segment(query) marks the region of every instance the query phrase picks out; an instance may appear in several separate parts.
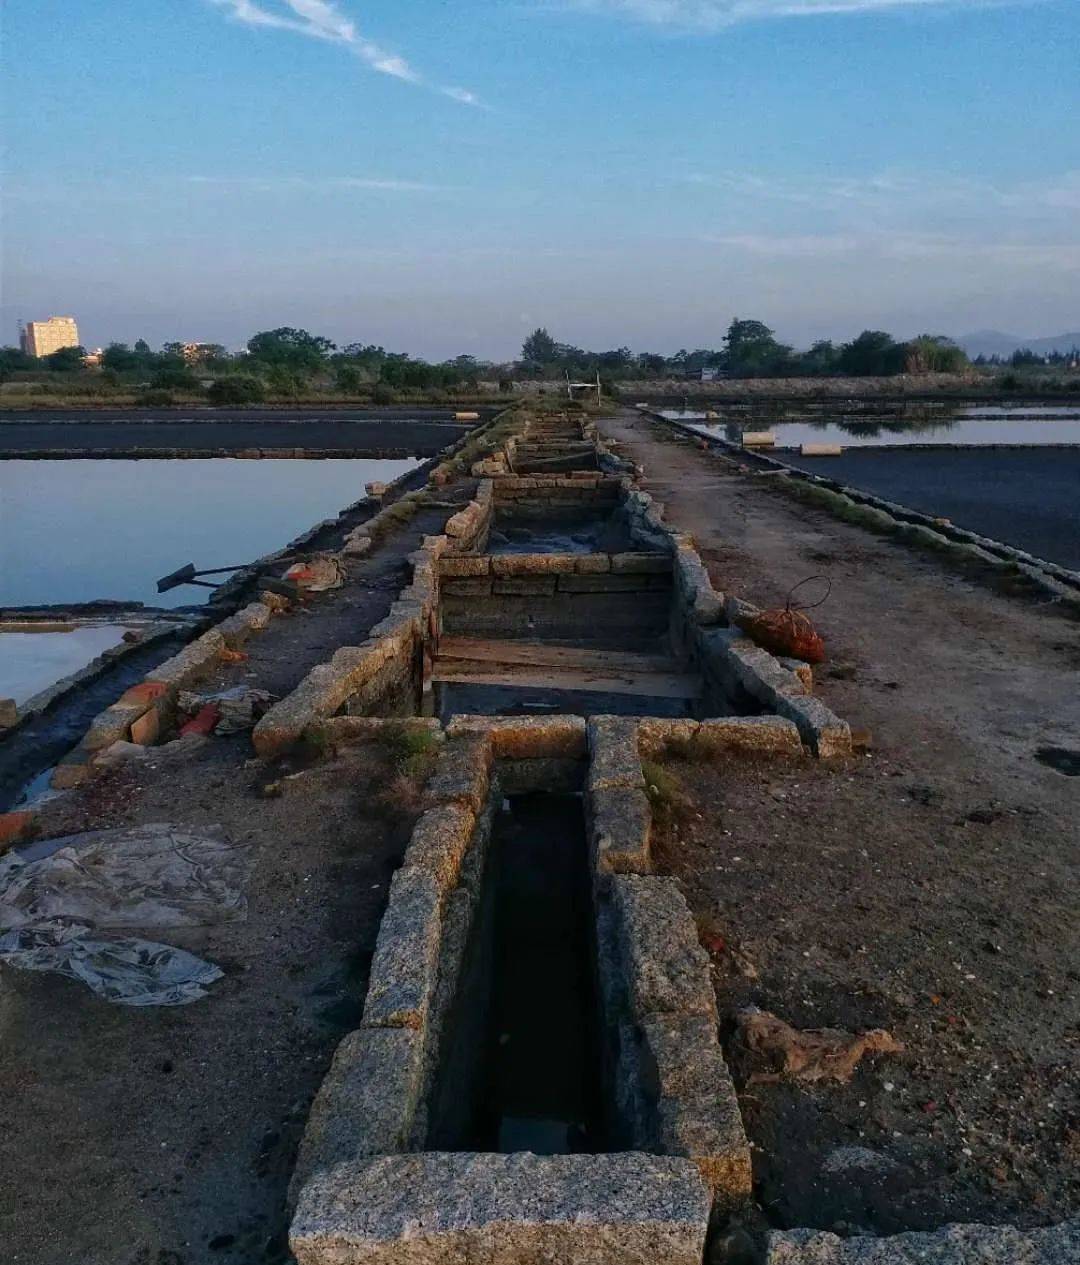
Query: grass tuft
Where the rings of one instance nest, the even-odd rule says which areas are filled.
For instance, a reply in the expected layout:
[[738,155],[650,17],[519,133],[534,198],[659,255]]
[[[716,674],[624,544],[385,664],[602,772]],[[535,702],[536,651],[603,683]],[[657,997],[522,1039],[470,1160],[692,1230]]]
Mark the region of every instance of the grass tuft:
[[688,798],[678,777],[657,761],[645,760],[642,765],[646,786],[646,791],[655,816],[662,822],[673,822],[686,815],[690,806]]

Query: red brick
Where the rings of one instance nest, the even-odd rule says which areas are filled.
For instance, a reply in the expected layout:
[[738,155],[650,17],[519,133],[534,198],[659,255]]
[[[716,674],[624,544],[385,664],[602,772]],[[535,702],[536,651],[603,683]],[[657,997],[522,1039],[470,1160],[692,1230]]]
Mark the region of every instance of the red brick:
[[125,704],[140,703],[150,703],[163,696],[167,691],[167,685],[158,681],[144,681],[127,689],[118,701]]
[[27,840],[31,835],[33,819],[33,814],[25,810],[0,814],[0,853],[14,844]]
[[221,717],[220,709],[213,703],[204,705],[193,719],[184,724],[180,730],[180,736],[186,736],[190,734],[198,734],[206,737],[212,734]]

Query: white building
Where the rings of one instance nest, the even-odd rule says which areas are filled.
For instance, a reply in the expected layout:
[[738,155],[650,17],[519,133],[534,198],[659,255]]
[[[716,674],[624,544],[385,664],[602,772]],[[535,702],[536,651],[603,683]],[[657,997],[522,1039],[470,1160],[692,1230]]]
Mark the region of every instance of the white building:
[[54,316],[45,321],[32,321],[27,323],[21,333],[20,340],[23,351],[32,356],[42,358],[64,348],[79,346],[79,336],[76,322],[74,318],[66,316],[60,317]]

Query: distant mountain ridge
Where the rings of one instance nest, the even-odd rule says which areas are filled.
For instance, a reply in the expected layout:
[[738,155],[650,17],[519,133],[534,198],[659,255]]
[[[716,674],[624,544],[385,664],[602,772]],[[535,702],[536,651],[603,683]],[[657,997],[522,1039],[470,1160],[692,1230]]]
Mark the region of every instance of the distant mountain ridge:
[[954,340],[973,358],[980,355],[988,357],[993,356],[1009,357],[1018,349],[1027,349],[1044,356],[1053,352],[1066,353],[1080,346],[1080,331],[1065,333],[1045,338],[1025,338],[993,330],[982,330],[958,337]]

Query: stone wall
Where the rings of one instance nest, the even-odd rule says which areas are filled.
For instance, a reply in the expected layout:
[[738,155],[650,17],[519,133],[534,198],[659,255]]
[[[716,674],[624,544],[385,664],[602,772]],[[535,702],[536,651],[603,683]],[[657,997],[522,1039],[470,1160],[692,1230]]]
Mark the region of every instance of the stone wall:
[[565,475],[507,476],[496,479],[494,486],[496,516],[529,517],[548,517],[561,514],[604,513],[614,512],[624,494],[625,482],[621,476],[585,471]]
[[611,649],[628,642],[647,642],[663,635],[669,621],[672,590],[672,571],[669,559],[655,554],[550,554],[474,556],[440,560],[441,595],[440,618],[442,633],[489,638],[546,638],[583,643],[599,641]]
[[806,745],[821,758],[849,755],[852,749],[850,727],[812,695],[813,681],[810,666],[779,658],[761,648],[741,632],[741,624],[760,612],[755,608],[716,590],[690,536],[670,529],[664,521],[663,508],[647,493],[634,489],[627,492],[621,506],[632,539],[645,548],[664,549],[672,560],[674,589],[669,628],[672,647],[702,674],[709,697],[725,700],[734,712],[770,711],[793,722]]
[[[750,1191],[750,1160],[733,1086],[722,1055],[708,962],[688,908],[674,881],[651,875],[651,817],[638,748],[651,751],[692,725],[696,734],[713,722],[640,722],[620,717],[558,718],[458,717],[447,726],[421,815],[392,886],[377,943],[361,1027],[344,1039],[312,1110],[294,1178],[293,1252],[306,1265],[351,1262],[436,1263],[496,1242],[503,1259],[571,1260],[620,1265],[627,1259],[701,1262],[710,1219],[745,1203]],[[612,1146],[629,1154],[578,1157],[497,1156],[428,1150],[430,1097],[445,1059],[463,1070],[449,1079],[467,1112],[469,1033],[457,1010],[470,933],[481,905],[492,811],[506,792],[505,773],[526,789],[535,782],[521,768],[534,762],[545,777],[553,764],[585,786]],[[718,721],[707,742],[712,753],[744,744],[743,726],[762,734],[764,723]],[[338,732],[363,741],[396,721],[328,722]],[[802,751],[792,727],[771,719],[774,749]]]

